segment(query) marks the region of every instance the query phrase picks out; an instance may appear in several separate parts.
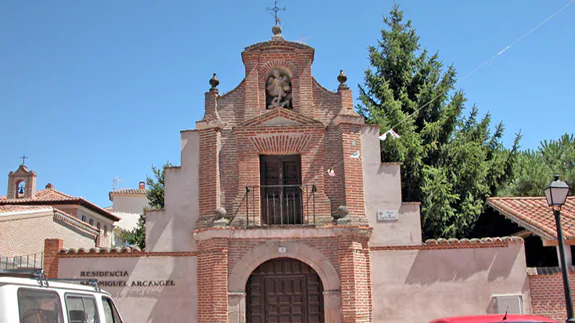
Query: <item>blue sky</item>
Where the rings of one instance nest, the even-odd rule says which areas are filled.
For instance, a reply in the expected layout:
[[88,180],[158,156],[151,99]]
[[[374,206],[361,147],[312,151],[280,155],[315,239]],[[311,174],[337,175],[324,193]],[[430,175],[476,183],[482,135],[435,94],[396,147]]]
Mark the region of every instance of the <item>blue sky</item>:
[[[230,91],[242,80],[244,72],[240,54],[245,46],[270,39],[273,19],[265,9],[274,5],[272,0],[243,1],[55,0],[5,0],[0,3],[0,134],[3,144],[0,160],[0,173],[6,174],[0,182],[0,196],[5,194],[8,172],[17,168],[22,154],[29,156],[26,164],[38,173],[38,189],[50,182],[65,193],[86,198],[102,206],[109,206],[108,193],[112,188],[112,179],[117,176],[121,179],[120,188],[133,188],[151,172],[151,165],[162,165],[166,160],[179,165],[179,130],[195,128],[195,122],[203,117],[203,93],[209,89],[208,80],[215,71],[220,79],[219,91]],[[542,139],[557,139],[562,133],[573,133],[575,118],[574,90],[575,86],[575,6],[574,4],[456,86],[467,94],[469,108],[476,104],[481,113],[491,112],[494,122],[503,121],[506,126],[505,143],[510,147],[515,132],[522,130],[522,148],[536,148]],[[397,0],[406,17],[412,19],[424,47],[438,52],[445,65],[454,64],[461,76],[467,74],[565,5],[571,0],[465,0]],[[336,89],[338,70],[344,69],[355,95],[367,66],[367,46],[375,44],[383,27],[382,18],[391,8],[393,0],[327,1],[305,1],[283,0],[278,5],[288,10],[280,13],[285,39],[305,43],[317,49],[312,73],[325,88]]]

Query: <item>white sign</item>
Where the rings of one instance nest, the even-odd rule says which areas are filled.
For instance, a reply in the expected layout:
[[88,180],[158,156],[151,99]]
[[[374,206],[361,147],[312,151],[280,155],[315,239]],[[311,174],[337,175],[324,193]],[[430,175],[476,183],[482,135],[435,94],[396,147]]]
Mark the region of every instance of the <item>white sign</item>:
[[393,221],[398,220],[398,210],[378,210],[377,213],[377,220],[378,222],[389,221]]
[[278,247],[278,252],[281,253],[286,253],[287,251],[287,247],[283,246],[279,246],[281,247]]

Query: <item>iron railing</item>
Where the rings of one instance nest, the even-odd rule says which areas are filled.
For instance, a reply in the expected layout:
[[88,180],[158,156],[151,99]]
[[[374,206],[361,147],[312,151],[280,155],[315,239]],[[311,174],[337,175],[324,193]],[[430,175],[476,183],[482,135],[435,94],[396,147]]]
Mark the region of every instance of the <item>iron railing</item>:
[[0,257],[0,271],[7,270],[30,269],[43,269],[43,253],[38,253],[18,256],[8,257]]
[[315,194],[317,190],[315,185],[311,184],[304,185],[272,185],[246,186],[245,195],[245,217],[247,226],[274,226],[315,225]]

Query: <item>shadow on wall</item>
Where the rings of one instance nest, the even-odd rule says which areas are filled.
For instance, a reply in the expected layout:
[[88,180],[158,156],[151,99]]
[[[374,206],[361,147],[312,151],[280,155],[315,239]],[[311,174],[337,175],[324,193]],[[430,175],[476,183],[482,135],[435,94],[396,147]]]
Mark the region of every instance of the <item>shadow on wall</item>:
[[148,210],[146,217],[146,229],[148,229],[149,224],[152,223],[152,216],[153,218],[153,224],[149,230],[146,230],[146,251],[151,251],[157,246],[158,242],[162,237],[168,225],[172,221],[172,217],[168,213],[163,210]]
[[438,250],[419,250],[414,260],[409,273],[405,281],[406,284],[412,284],[429,285],[439,282],[464,281],[481,272],[488,272],[487,281],[491,282],[499,278],[506,278],[510,275],[516,261],[521,252],[522,248],[506,247],[499,248],[456,249]]
[[189,258],[191,257],[173,257],[173,267],[169,276],[164,279],[175,282],[176,286],[170,287],[150,287],[134,291],[130,296],[135,298],[144,297],[156,298],[156,301],[151,311],[149,316],[145,322],[156,323],[171,322],[175,323],[194,322],[197,320],[197,308],[194,308],[197,303],[197,282],[195,281],[196,273],[196,261]]

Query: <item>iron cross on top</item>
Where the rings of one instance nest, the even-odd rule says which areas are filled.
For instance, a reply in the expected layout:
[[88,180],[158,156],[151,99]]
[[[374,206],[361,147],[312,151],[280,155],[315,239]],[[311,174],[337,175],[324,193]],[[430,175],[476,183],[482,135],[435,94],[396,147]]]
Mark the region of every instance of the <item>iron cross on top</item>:
[[271,15],[275,17],[275,24],[278,25],[280,24],[280,20],[278,16],[278,11],[282,11],[281,10],[285,11],[286,10],[285,6],[284,8],[279,8],[277,5],[278,1],[276,0],[275,1],[275,6],[272,8],[267,8],[268,11],[273,11],[275,12]]
[[22,159],[22,165],[26,164],[25,163],[25,160],[28,158],[30,158],[24,154],[24,155],[19,158]]

